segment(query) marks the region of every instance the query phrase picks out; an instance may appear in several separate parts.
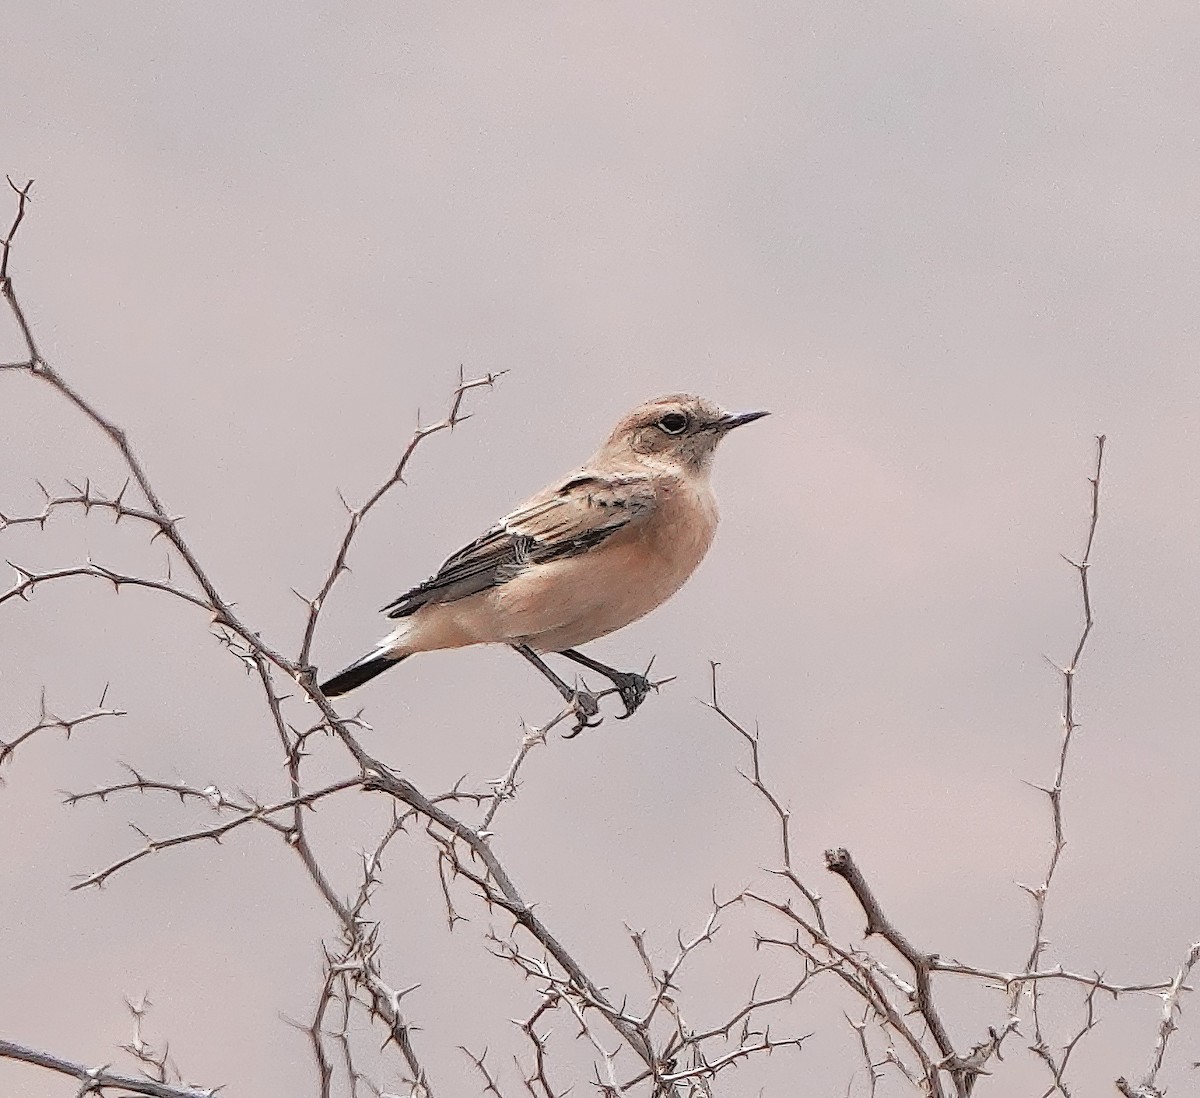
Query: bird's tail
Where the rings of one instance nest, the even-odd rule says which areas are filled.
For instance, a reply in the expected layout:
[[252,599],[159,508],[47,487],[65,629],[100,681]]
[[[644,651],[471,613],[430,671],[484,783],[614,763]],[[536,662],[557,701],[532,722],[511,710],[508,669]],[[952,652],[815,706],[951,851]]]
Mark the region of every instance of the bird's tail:
[[327,697],[335,697],[346,693],[358,687],[406,658],[411,653],[395,654],[383,654],[377,649],[349,666],[322,684],[320,688]]

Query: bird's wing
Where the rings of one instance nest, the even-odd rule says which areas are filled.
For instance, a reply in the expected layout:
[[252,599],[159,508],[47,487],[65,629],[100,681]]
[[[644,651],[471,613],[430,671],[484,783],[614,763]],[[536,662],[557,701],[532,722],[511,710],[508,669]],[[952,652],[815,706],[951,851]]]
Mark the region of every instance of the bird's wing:
[[586,553],[629,524],[639,522],[651,513],[656,503],[654,484],[648,475],[636,473],[600,473],[584,470],[525,502],[480,537],[447,559],[435,576],[392,601],[382,609],[391,619],[408,616],[426,604],[452,602],[508,581],[528,566]]

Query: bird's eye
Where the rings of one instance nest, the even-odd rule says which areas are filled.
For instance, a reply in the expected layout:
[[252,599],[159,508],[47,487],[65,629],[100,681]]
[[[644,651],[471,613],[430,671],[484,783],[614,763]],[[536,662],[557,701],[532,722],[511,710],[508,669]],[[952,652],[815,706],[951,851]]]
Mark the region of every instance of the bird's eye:
[[688,418],[685,414],[678,412],[670,412],[663,415],[657,424],[667,435],[680,435],[685,431],[688,425]]

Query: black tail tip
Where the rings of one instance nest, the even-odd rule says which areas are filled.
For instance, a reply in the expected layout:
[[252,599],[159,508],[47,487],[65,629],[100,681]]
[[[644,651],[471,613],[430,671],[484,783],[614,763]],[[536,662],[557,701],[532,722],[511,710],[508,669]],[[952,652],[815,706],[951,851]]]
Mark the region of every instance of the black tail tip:
[[328,697],[336,697],[353,690],[403,660],[406,656],[377,656],[363,659],[352,665],[320,685],[321,691]]

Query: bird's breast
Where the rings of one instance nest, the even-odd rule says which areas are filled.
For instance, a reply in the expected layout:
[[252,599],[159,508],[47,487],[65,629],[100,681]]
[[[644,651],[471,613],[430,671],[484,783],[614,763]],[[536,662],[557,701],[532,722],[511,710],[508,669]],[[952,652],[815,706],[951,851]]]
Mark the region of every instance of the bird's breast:
[[665,590],[663,598],[669,597],[686,581],[704,558],[713,541],[718,521],[716,502],[708,482],[697,484],[683,482],[671,483],[660,489],[658,504],[649,520],[630,528],[629,536],[637,551],[644,553],[645,574],[651,586]]
[[[549,612],[529,634],[529,642],[543,652],[578,646],[615,631],[649,613],[671,597],[695,571],[711,545],[718,521],[716,503],[706,483],[697,488],[684,484],[671,484],[662,489],[653,512],[644,521],[633,523],[591,551],[550,566],[553,570],[536,577],[530,572],[531,585],[538,580],[554,589],[554,598],[546,601]],[[518,588],[504,594],[518,596]],[[531,620],[542,616],[535,613],[527,615]]]

